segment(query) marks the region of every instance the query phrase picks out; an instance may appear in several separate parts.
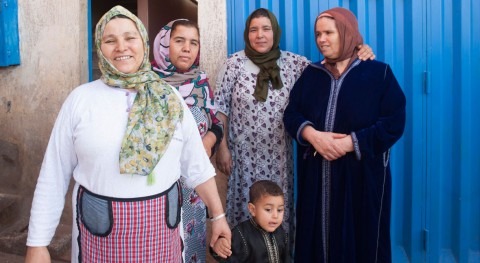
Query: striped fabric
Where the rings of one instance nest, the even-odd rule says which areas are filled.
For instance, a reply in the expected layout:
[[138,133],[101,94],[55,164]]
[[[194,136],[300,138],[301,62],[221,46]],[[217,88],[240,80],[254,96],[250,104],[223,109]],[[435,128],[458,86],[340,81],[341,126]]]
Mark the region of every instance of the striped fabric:
[[182,262],[182,247],[180,235],[178,227],[172,229],[168,227],[166,222],[167,204],[167,194],[162,196],[147,200],[124,201],[110,201],[111,205],[111,216],[113,224],[110,231],[104,235],[95,235],[88,231],[87,227],[83,224],[82,220],[78,220],[80,234],[79,238],[80,256],[79,262],[127,262],[131,263],[138,262]]

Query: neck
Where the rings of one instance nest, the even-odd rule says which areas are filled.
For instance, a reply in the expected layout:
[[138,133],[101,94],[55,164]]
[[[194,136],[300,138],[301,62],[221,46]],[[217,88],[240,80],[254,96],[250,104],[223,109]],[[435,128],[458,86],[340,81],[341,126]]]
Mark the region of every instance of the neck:
[[340,75],[343,74],[343,73],[348,65],[348,64],[350,60],[350,58],[347,59],[342,61],[340,61],[336,63],[336,67],[340,74]]

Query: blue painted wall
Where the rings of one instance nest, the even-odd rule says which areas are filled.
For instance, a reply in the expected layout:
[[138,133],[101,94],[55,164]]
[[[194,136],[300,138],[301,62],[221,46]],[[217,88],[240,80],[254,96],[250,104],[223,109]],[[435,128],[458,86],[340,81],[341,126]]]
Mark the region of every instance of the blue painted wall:
[[313,38],[313,24],[316,16],[322,11],[337,6],[348,8],[356,14],[364,41],[372,47],[378,59],[391,65],[395,74],[407,97],[407,124],[403,138],[394,146],[392,160],[393,185],[392,216],[392,243],[394,262],[480,262],[480,153],[480,87],[480,67],[475,65],[480,61],[480,0],[344,0],[302,0],[275,0],[263,1],[227,0],[228,53],[233,53],[244,48],[243,33],[246,18],[255,8],[264,7],[275,13],[283,30],[280,49],[296,52],[314,61],[321,59]]
[[18,11],[17,0],[0,0],[0,66],[5,66],[16,65],[20,64],[19,42],[18,23]]

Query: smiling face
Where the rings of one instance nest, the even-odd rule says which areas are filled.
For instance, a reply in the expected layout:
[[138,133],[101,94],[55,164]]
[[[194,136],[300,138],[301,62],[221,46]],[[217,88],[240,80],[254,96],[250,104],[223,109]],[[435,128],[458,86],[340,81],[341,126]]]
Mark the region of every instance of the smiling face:
[[101,51],[104,57],[118,70],[123,73],[128,74],[137,72],[143,62],[144,52],[144,47],[142,38],[134,22],[127,18],[114,18],[107,23],[105,27],[101,41]]
[[248,37],[250,45],[254,50],[260,53],[267,53],[272,49],[274,41],[274,34],[272,29],[272,25],[270,19],[266,17],[258,17],[252,19],[249,26]]
[[188,71],[195,61],[197,57],[199,50],[199,33],[195,27],[190,27],[179,25],[172,30],[170,38],[169,55],[171,63],[180,71]]
[[329,17],[320,17],[317,21],[315,25],[315,33],[316,43],[319,50],[325,58],[330,59],[337,59],[340,55],[340,38],[339,33],[334,20]]
[[282,224],[284,215],[284,197],[282,196],[263,195],[262,197],[257,200],[254,204],[250,203],[248,204],[248,208],[252,217],[253,217],[256,223],[263,229],[268,232],[272,232],[276,230]]

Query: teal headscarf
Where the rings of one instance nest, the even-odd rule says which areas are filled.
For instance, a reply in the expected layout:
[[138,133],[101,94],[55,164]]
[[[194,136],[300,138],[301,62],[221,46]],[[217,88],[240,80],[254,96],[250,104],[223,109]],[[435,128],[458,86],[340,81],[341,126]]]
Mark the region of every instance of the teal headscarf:
[[[173,136],[177,123],[183,119],[183,108],[180,100],[169,85],[159,78],[157,74],[151,70],[149,59],[149,47],[148,34],[142,22],[133,14],[121,6],[115,6],[102,17],[97,24],[95,35],[95,43],[99,60],[99,66],[102,73],[101,80],[109,86],[117,88],[134,88],[138,93],[129,114],[128,121],[119,157],[121,174],[136,174],[148,176],[148,185],[154,184],[153,170],[165,152]],[[109,21],[117,16],[129,18],[134,22],[142,38],[144,46],[144,52],[143,61],[137,72],[129,74],[122,73],[113,66],[104,56],[101,50],[102,37],[106,26]]]

